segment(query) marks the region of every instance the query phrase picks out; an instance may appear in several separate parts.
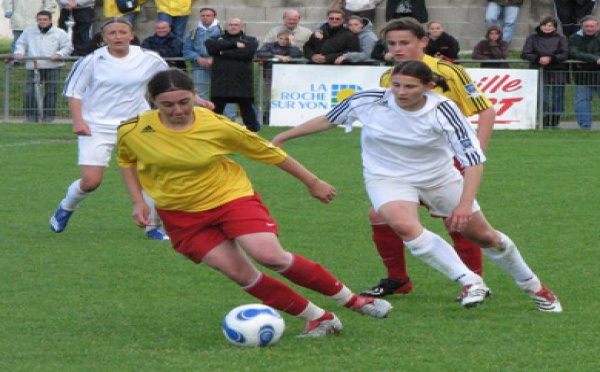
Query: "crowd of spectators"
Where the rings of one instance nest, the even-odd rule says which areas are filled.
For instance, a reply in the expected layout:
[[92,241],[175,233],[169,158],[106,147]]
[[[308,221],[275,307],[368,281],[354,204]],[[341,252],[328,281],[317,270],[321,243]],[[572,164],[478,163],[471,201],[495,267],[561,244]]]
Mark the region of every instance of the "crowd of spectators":
[[[366,62],[380,62],[393,63],[393,57],[388,51],[384,40],[379,40],[374,27],[375,10],[383,0],[356,1],[352,0],[334,0],[321,23],[313,30],[302,25],[302,17],[296,9],[284,11],[281,24],[269,30],[263,38],[246,34],[241,19],[233,17],[221,25],[213,8],[200,8],[198,25],[185,33],[192,0],[163,1],[155,0],[158,15],[154,34],[142,40],[135,38],[131,43],[157,52],[169,61],[170,66],[187,71],[188,60],[196,89],[202,98],[217,100],[217,110],[233,120],[237,116],[233,103],[240,106],[243,121],[251,128],[258,131],[259,125],[254,108],[253,93],[239,94],[254,89],[226,86],[227,81],[240,79],[254,85],[251,69],[247,66],[254,58],[262,59],[267,71],[274,62],[283,63],[303,61],[316,64],[352,64]],[[557,18],[548,16],[543,18],[533,34],[526,37],[520,57],[530,62],[531,68],[544,67],[544,127],[557,128],[564,106],[564,87],[571,75],[563,62],[569,59],[582,61],[574,66],[572,75],[576,86],[576,114],[579,126],[587,130],[591,125],[591,103],[594,93],[600,94],[596,79],[600,57],[600,34],[597,20],[589,15],[593,9],[593,2],[589,0],[579,1],[555,0]],[[41,10],[58,16],[58,27],[50,27],[50,35],[58,35],[60,30],[70,37],[70,50],[66,55],[81,56],[88,54],[105,45],[99,32],[90,37],[94,19],[94,0],[35,0],[24,6],[22,1],[2,0],[6,18],[10,18],[14,39],[11,51],[16,54],[17,41],[27,28],[32,27],[45,34],[36,18]],[[499,61],[507,59],[523,0],[488,0],[483,22],[488,26],[486,36],[473,48],[472,59],[487,61],[480,64],[485,68],[509,68],[508,63]],[[453,62],[457,60],[460,49],[459,42],[445,30],[442,22],[434,20],[427,24],[429,42],[425,50],[426,54]],[[409,15],[422,23],[429,21],[425,0],[385,0],[385,20]],[[106,18],[123,17],[132,22],[143,13],[145,0],[132,1],[104,0],[103,14]],[[35,55],[45,57],[58,54],[64,56],[67,49],[55,50],[40,50],[24,38],[16,60]],[[37,120],[51,120],[52,114],[45,118],[36,118],[29,106],[25,113]],[[31,105],[31,89],[27,89],[26,105]],[[229,88],[238,91],[234,96],[224,95]],[[236,22],[240,24],[240,30],[232,33]],[[50,68],[60,70],[60,63],[56,62]],[[269,86],[270,73],[263,76]],[[38,69],[45,70],[47,66],[43,63]],[[233,72],[237,79],[228,79]],[[50,108],[54,99],[48,97]],[[54,88],[49,86],[50,96]],[[52,76],[43,71],[43,76]]]

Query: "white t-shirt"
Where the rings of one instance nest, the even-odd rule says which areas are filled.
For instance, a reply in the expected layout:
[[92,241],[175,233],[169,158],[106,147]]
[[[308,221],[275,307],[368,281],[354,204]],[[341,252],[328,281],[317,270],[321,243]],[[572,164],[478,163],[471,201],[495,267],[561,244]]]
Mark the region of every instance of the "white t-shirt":
[[455,178],[458,172],[454,166],[453,157],[457,158],[463,166],[467,167],[482,163],[485,159],[475,132],[454,102],[434,92],[426,92],[427,103],[418,111],[405,111],[398,106],[390,89],[377,88],[356,93],[333,108],[326,116],[332,123],[339,125],[351,125],[358,120],[363,126],[361,134],[362,155],[365,178],[398,178],[417,187],[431,188],[438,187]]
[[155,73],[168,69],[167,63],[155,52],[143,49],[137,46],[130,46],[128,55],[123,58],[115,58],[108,52],[107,47],[103,47],[76,62],[66,80],[66,84],[63,93],[65,97],[82,99],[82,111],[83,119],[93,132],[116,133],[117,128],[121,121],[134,117],[138,114],[151,109],[145,97],[147,83]]

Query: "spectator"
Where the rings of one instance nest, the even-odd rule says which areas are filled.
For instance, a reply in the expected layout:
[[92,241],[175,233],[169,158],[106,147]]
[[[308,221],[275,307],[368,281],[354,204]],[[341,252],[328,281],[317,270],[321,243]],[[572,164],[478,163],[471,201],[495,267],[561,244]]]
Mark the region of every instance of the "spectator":
[[[506,59],[509,46],[508,42],[503,40],[502,29],[496,25],[491,25],[487,31],[485,39],[480,41],[475,47],[472,54],[472,58],[478,60],[501,60]],[[502,62],[492,62],[490,63],[481,63],[481,68],[507,68],[509,67],[508,63]]]
[[137,16],[140,12],[143,4],[149,0],[137,0],[137,6],[133,10],[124,13],[120,11],[116,0],[103,0],[103,14],[106,19],[116,17],[122,17],[128,20],[132,24]]
[[371,55],[371,59],[378,60],[384,62],[389,65],[395,64],[393,54],[389,50],[387,44],[385,40],[379,39],[374,48]]
[[183,39],[188,19],[191,12],[191,6],[192,0],[154,0],[157,7],[158,16],[158,20],[167,22],[171,25],[172,31],[178,39]]
[[445,31],[442,23],[438,21],[431,21],[427,27],[429,40],[425,49],[425,54],[429,55],[433,57],[453,62],[457,59],[460,48],[458,41],[454,37],[447,33]]
[[256,132],[260,131],[260,126],[254,104],[254,69],[253,60],[258,47],[258,40],[254,37],[246,35],[243,31],[243,22],[238,18],[230,18],[227,23],[226,30],[222,35],[208,39],[205,44],[208,52],[213,58],[213,63],[211,69],[211,100],[215,105],[215,112],[222,114],[227,103],[237,103],[240,109],[243,122],[247,129]]
[[301,20],[301,16],[297,10],[293,9],[289,9],[283,12],[283,24],[275,27],[268,31],[263,41],[263,44],[276,42],[280,31],[286,30],[291,32],[291,36],[290,40],[292,45],[298,48],[302,49],[304,45],[308,40],[312,34],[311,30],[298,24]]
[[411,17],[417,19],[420,23],[424,23],[428,22],[428,12],[426,8],[425,0],[387,0],[386,5],[385,18],[386,22],[395,19],[403,17]]
[[320,26],[318,30],[313,33],[308,41],[304,46],[304,54],[310,63],[325,64],[334,64],[337,58],[345,53],[352,52],[360,52],[360,45],[358,36],[344,26],[344,13],[340,10],[330,9],[327,13],[327,22]]
[[[213,61],[213,59],[206,50],[205,41],[211,38],[220,36],[223,32],[221,25],[216,17],[217,13],[214,8],[200,8],[199,14],[200,20],[196,29],[188,32],[183,45],[183,55],[185,59],[192,61],[192,74],[195,87],[198,95],[205,99],[210,97],[209,91],[210,85],[210,71]],[[229,104],[225,106],[224,115],[233,121],[236,116],[236,111],[233,105]]]
[[344,0],[340,2],[340,6],[343,11],[346,18],[347,19],[352,16],[357,16],[361,18],[367,18],[370,22],[375,20],[377,6],[383,1],[381,0]]
[[[180,38],[177,38],[171,30],[171,27],[169,23],[165,21],[158,21],[155,25],[155,34],[147,38],[142,43],[140,47],[156,51],[162,58],[182,58],[182,49],[183,43]],[[186,65],[185,61],[172,61],[166,60],[169,66],[181,69],[185,71],[186,69]]]
[[377,36],[373,31],[373,23],[367,18],[354,15],[348,18],[347,27],[354,33],[359,36],[360,52],[347,52],[340,56],[335,60],[335,64],[341,64],[345,62],[357,63],[366,61],[370,59],[373,50],[378,40]]
[[76,56],[81,56],[85,55],[91,39],[91,33],[94,20],[94,8],[95,0],[58,0],[61,7],[59,22],[59,27],[67,32],[68,30],[67,22],[72,18],[74,25],[72,31],[72,43],[74,48],[73,55]]
[[36,15],[38,11],[45,10],[49,11],[53,14],[59,9],[56,0],[35,0],[25,1],[3,0],[2,6],[5,12],[4,16],[10,20],[10,26],[13,36],[13,40],[11,44],[11,53],[15,54],[16,43],[19,37],[23,32],[28,27],[36,24]]
[[536,69],[543,68],[543,73],[542,77],[543,85],[543,127],[546,129],[558,129],[560,119],[560,115],[564,112],[565,106],[564,100],[565,96],[565,85],[568,81],[568,69],[565,63],[569,56],[569,48],[568,39],[562,34],[558,32],[558,20],[552,16],[546,16],[541,20],[534,33],[527,37],[522,49],[521,58],[530,61],[530,67]]
[[[26,122],[44,122],[49,123],[53,122],[55,115],[59,85],[61,78],[61,69],[65,64],[61,59],[71,54],[73,47],[65,31],[52,26],[52,13],[46,10],[38,11],[36,18],[37,25],[29,26],[18,39],[15,52],[15,59],[22,60],[26,57],[49,57],[49,60],[43,59],[36,61],[28,60],[26,63],[27,75],[24,93],[24,109],[26,117]],[[44,85],[43,112],[38,111],[40,96],[36,97],[36,89],[34,85],[39,83]]]
[[569,58],[584,62],[573,65],[573,75],[575,83],[575,114],[580,128],[586,130],[591,129],[592,123],[592,114],[591,103],[593,99],[593,93],[600,95],[600,28],[598,19],[591,16],[586,16],[581,21],[581,29],[569,37],[570,51]]
[[554,0],[556,14],[562,26],[563,34],[568,37],[574,33],[580,30],[581,19],[592,14],[596,4],[596,0]]
[[507,43],[511,44],[515,31],[519,12],[524,0],[488,0],[485,16],[485,23],[488,28],[494,25],[500,25],[500,16],[502,13],[503,20],[503,24],[502,28],[504,39]]
[[[302,50],[292,44],[291,40],[293,37],[291,31],[284,29],[277,34],[277,42],[269,42],[264,44],[257,52],[256,57],[262,59],[275,59],[279,62],[288,63],[292,61],[292,59],[299,59],[304,57]],[[263,107],[263,123],[268,123],[270,110],[271,88],[272,62],[264,62],[263,77],[264,83],[266,87],[266,101],[267,105]]]

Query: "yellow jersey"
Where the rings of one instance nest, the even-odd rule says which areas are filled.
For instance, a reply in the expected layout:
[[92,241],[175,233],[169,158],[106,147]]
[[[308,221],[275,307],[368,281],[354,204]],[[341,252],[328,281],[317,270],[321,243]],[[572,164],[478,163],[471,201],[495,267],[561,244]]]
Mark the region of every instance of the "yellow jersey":
[[[421,61],[431,68],[432,71],[445,79],[450,89],[444,93],[441,87],[435,87],[434,91],[446,97],[455,102],[463,114],[467,117],[474,115],[488,108],[493,107],[491,102],[477,87],[463,67],[450,62],[432,57],[428,55],[424,55]],[[393,70],[393,66],[380,77],[380,85],[387,88],[391,86],[391,75]]]
[[239,153],[259,162],[267,164],[277,164],[283,162],[288,154],[265,139],[220,115],[203,108],[194,108],[195,121],[191,127],[181,131],[176,131],[165,126],[160,120],[158,110],[148,111],[133,119],[124,122],[119,126],[117,134],[118,162],[119,166],[125,168],[137,167],[137,173],[143,188],[155,201],[156,207],[160,209],[195,212],[213,209],[237,198],[253,195],[254,191],[251,182],[241,166],[227,157],[228,154]]

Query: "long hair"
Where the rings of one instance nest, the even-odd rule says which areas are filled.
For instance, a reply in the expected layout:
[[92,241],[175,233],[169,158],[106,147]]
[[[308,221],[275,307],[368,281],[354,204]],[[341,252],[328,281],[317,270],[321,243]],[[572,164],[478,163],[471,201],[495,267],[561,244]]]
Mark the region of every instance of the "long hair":
[[449,87],[445,79],[441,76],[435,73],[422,61],[409,60],[397,63],[392,71],[392,76],[398,74],[410,76],[418,79],[425,85],[433,82],[436,86],[441,87],[444,92],[448,91]]

